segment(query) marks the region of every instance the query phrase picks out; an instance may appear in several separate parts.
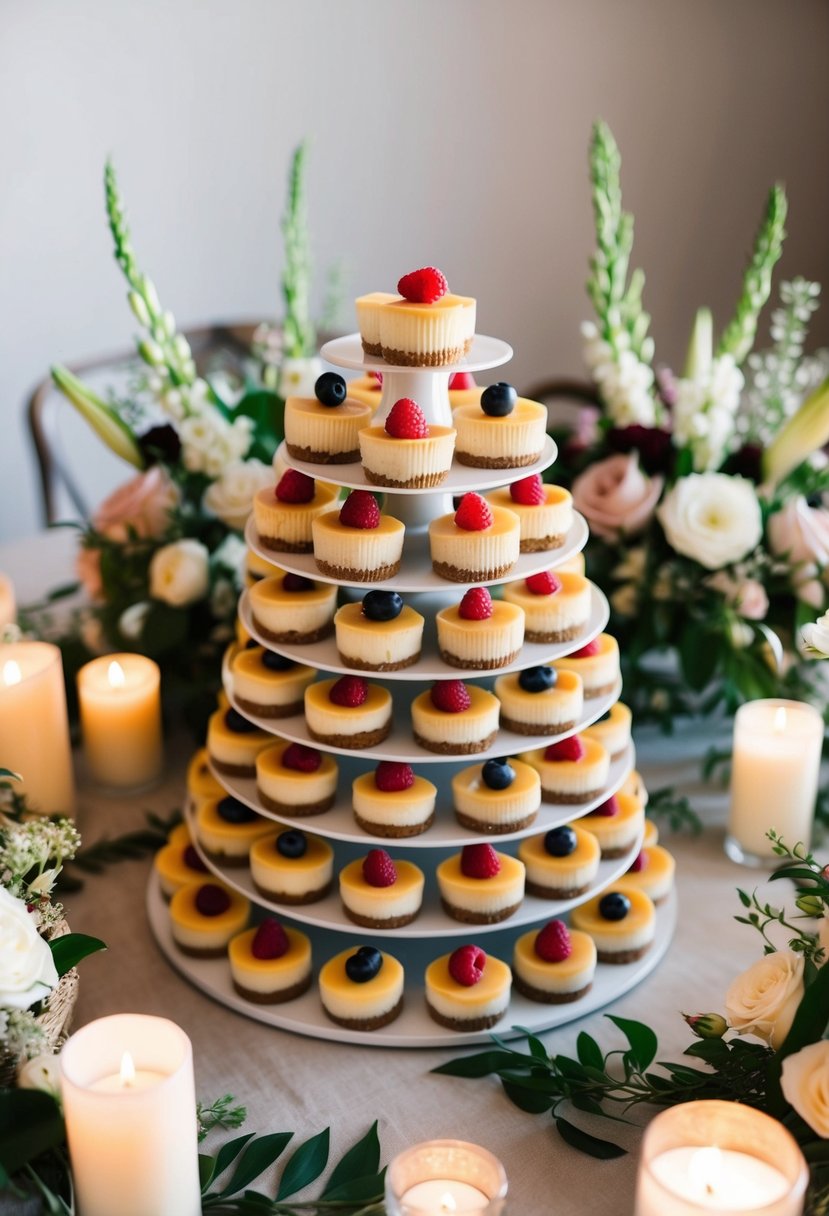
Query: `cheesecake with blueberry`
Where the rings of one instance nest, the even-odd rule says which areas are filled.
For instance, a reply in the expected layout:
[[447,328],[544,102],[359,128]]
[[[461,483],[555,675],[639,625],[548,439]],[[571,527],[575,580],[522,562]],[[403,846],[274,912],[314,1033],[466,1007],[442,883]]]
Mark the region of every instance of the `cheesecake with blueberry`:
[[358,670],[381,671],[401,670],[417,662],[421,654],[424,625],[424,617],[404,602],[395,591],[371,590],[363,597],[362,602],[351,602],[340,607],[334,617],[335,634],[338,653],[343,665]]
[[424,267],[404,275],[398,282],[396,297],[377,292],[358,298],[355,303],[363,347],[366,354],[379,356],[392,365],[412,367],[440,367],[459,362],[469,351],[475,331],[476,300],[449,293],[447,279],[436,267]]
[[431,521],[428,532],[431,561],[435,573],[449,581],[471,583],[497,580],[506,575],[518,559],[520,548],[520,524],[514,512],[505,508],[493,508],[478,494],[471,492],[463,495],[454,513],[442,515]]
[[590,699],[609,694],[617,688],[621,678],[618,642],[610,634],[602,633],[598,637],[562,659],[555,661],[556,669],[573,671],[580,676],[583,684],[585,698]]
[[432,688],[419,694],[410,705],[414,739],[423,748],[437,754],[464,755],[485,751],[494,741],[498,731],[499,701],[492,693],[475,685],[467,685],[459,680],[438,681]]
[[348,1029],[368,1032],[379,1029],[391,1023],[402,1011],[404,998],[404,969],[398,960],[391,955],[372,946],[351,946],[324,963],[319,975],[319,993],[324,1012],[334,1023]]
[[584,735],[601,743],[608,752],[612,760],[620,758],[626,751],[631,741],[632,714],[629,708],[618,700],[602,717],[584,730]]
[[520,608],[503,600],[494,600],[486,587],[473,587],[466,592],[458,604],[441,609],[436,616],[438,646],[441,659],[452,667],[476,670],[500,669],[519,658],[524,639],[524,614]]
[[500,702],[500,725],[519,734],[532,736],[559,735],[573,729],[583,712],[583,694],[580,677],[570,672],[558,672],[553,666],[535,666],[518,672],[500,676],[495,680],[494,691]]
[[572,497],[567,489],[551,484],[544,484],[539,474],[533,474],[504,488],[490,492],[485,496],[492,506],[505,507],[515,512],[520,520],[520,548],[522,553],[553,550],[562,546],[572,525],[573,519]]
[[526,868],[526,892],[538,898],[553,900],[565,900],[574,898],[586,892],[595,881],[598,873],[602,853],[594,836],[579,825],[566,824],[555,827],[545,833],[522,840],[517,855]]
[[281,740],[259,754],[256,764],[257,793],[263,806],[274,813],[292,818],[320,814],[330,809],[335,801],[338,777],[338,766],[334,757],[306,745]]
[[537,816],[541,801],[540,779],[535,769],[518,759],[492,759],[470,766],[453,775],[451,785],[455,816],[462,826],[478,833],[499,834],[517,831],[531,826]]
[[337,586],[328,583],[318,582],[301,575],[288,572],[265,578],[248,591],[249,603],[255,628],[260,635],[272,642],[300,645],[308,645],[327,637],[332,631],[337,599]]
[[656,918],[653,901],[644,893],[622,879],[615,884],[571,911],[570,918],[573,927],[589,934],[595,941],[599,962],[615,964],[625,964],[638,960],[648,951],[655,937]]
[[400,567],[405,529],[403,523],[391,516],[381,513],[375,497],[368,490],[351,490],[339,511],[331,511],[316,517],[312,525],[314,559],[320,572],[331,577],[351,582],[381,582],[397,574]]
[[230,665],[230,670],[234,699],[242,712],[265,718],[282,718],[302,712],[305,689],[317,675],[316,669],[293,661],[263,647],[256,646],[237,652]]
[[198,806],[202,801],[213,798],[221,798],[225,792],[224,788],[213,775],[209,766],[209,756],[206,748],[200,748],[192,757],[188,766],[186,779],[188,796],[193,806]]
[[465,845],[461,852],[445,859],[437,866],[436,875],[443,910],[453,919],[470,924],[494,924],[506,920],[518,910],[524,897],[525,871],[523,863],[510,855],[496,851],[490,844]]
[[365,831],[375,836],[387,838],[404,838],[422,834],[434,822],[437,788],[431,781],[415,773],[409,764],[382,760],[373,772],[365,773],[354,779],[352,786],[352,804],[355,821]]
[[312,959],[311,944],[307,935],[294,928],[283,925],[273,917],[267,917],[257,926],[236,935],[229,943],[228,956],[233,986],[238,995],[256,1004],[279,1004],[296,998],[308,990],[312,980]]
[[256,758],[272,741],[272,736],[258,727],[234,709],[216,710],[209,718],[206,745],[211,764],[219,772],[234,776],[251,777],[255,775]]
[[313,397],[288,397],[285,403],[284,418],[285,445],[289,454],[294,459],[314,464],[338,464],[356,462],[359,458],[359,437],[363,429],[369,426],[373,413],[372,407],[363,400],[349,395],[345,379],[337,373],[325,372],[316,380]]
[[468,1032],[486,1030],[496,1025],[506,1014],[509,1006],[512,980],[510,968],[500,960],[488,955],[475,944],[461,946],[450,954],[443,955],[430,963],[425,971],[425,995],[428,1012],[435,1022],[449,1029]]
[[377,848],[369,851],[365,858],[358,858],[347,864],[339,873],[339,890],[344,912],[349,919],[362,927],[389,929],[401,927],[414,921],[421,909],[425,881],[422,870],[411,862],[401,859],[392,859],[386,850]]
[[597,963],[597,948],[590,935],[577,929],[569,929],[563,921],[555,919],[549,922],[539,930],[533,930],[519,937],[514,946],[513,961],[513,979],[516,990],[529,999],[539,1003],[552,1004],[571,1003],[586,995],[592,986]]
[[252,880],[257,891],[266,898],[280,904],[291,905],[303,905],[315,902],[325,897],[332,888],[334,852],[326,840],[297,829],[284,829],[259,838],[251,848],[249,857]]
[[521,468],[533,464],[540,458],[545,444],[547,421],[547,409],[541,404],[519,397],[513,386],[500,381],[486,388],[481,395],[479,404],[461,406],[452,413],[457,433],[454,458],[462,465],[495,469]]
[[555,570],[542,572],[504,587],[504,600],[521,608],[525,617],[525,636],[527,641],[538,643],[560,643],[577,639],[583,635],[589,620],[591,609],[591,594],[589,581],[582,575]]
[[338,488],[317,481],[296,470],[288,469],[279,480],[275,488],[267,487],[257,492],[253,500],[253,511],[256,529],[260,543],[269,550],[292,553],[310,553],[312,549],[312,520],[334,510],[337,502]]
[[226,956],[230,940],[246,927],[250,914],[250,902],[239,893],[215,880],[191,883],[177,891],[170,900],[169,911],[171,935],[178,948],[186,955],[198,958],[216,958]]
[[355,675],[346,675],[339,678],[320,681],[309,685],[305,692],[305,715],[308,732],[314,740],[331,746],[349,749],[363,749],[372,747],[383,741],[391,731],[392,719],[392,698],[387,689]]
[[634,797],[621,793],[617,793],[612,795],[590,813],[582,817],[580,823],[583,828],[593,834],[599,843],[603,859],[612,859],[622,857],[641,839],[644,828],[644,811],[640,802]]
[[220,799],[204,801],[197,809],[194,820],[194,830],[197,841],[204,852],[211,860],[230,866],[241,866],[247,863],[250,847],[258,838],[266,834],[272,826],[269,820],[259,815],[246,805],[230,795],[225,795]]
[[428,424],[422,410],[412,398],[402,398],[395,402],[382,425],[365,427],[359,435],[360,457],[366,479],[373,484],[394,489],[435,487],[444,481],[451,467],[456,433],[452,427]]

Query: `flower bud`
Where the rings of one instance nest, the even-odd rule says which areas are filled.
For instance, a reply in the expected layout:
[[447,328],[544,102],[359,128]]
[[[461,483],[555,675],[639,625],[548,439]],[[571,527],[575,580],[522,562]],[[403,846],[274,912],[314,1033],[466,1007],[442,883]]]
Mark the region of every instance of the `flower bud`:
[[138,292],[132,291],[128,294],[128,302],[133,313],[140,324],[145,327],[149,327],[150,323],[150,315],[143,297]]
[[141,280],[141,290],[147,306],[152,316],[157,316],[161,310],[160,302],[154,284],[144,275]]
[[173,344],[175,352],[178,358],[182,360],[187,360],[191,358],[191,349],[186,339],[182,334],[177,334]]
[[175,333],[175,318],[171,311],[167,310],[163,314],[161,320],[165,336],[171,338]]
[[714,1013],[692,1015],[682,1015],[694,1034],[701,1039],[721,1039],[728,1030],[728,1023],[721,1015]]
[[155,342],[149,339],[142,339],[138,344],[138,352],[142,359],[152,366],[157,366],[162,364],[164,359],[163,353],[159,345]]
[[796,906],[804,915],[812,917],[822,917],[824,913],[824,901],[816,895],[810,894],[806,894],[799,896],[796,900]]

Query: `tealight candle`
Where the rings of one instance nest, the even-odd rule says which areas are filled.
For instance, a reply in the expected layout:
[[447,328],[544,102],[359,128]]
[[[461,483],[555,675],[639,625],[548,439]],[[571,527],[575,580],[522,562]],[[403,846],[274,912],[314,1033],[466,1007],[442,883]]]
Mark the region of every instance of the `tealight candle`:
[[808,1175],[807,1165],[794,1139],[780,1123],[762,1113],[736,1103],[719,1101],[698,1101],[664,1111],[653,1120],[645,1134],[637,1184],[635,1216],[801,1216]]
[[86,764],[90,775],[98,784],[115,789],[136,788],[150,784],[160,776],[163,762],[160,691],[160,672],[157,664],[145,656],[127,653],[103,656],[88,663],[78,673],[77,680],[81,725]]
[[733,860],[746,864],[766,865],[774,855],[766,833],[773,828],[791,845],[800,842],[809,847],[818,785],[824,730],[822,716],[816,708],[803,702],[780,700],[758,700],[741,705],[735,718],[730,807],[726,851]]
[[478,1216],[498,1216],[503,1212],[507,1188],[507,1179],[501,1163],[488,1151],[476,1145],[452,1140],[419,1143],[400,1154],[391,1162],[386,1175],[386,1209],[389,1216],[464,1216],[468,1213]]
[[191,1043],[180,1027],[165,1019],[138,1015],[115,1015],[92,1022],[71,1037],[61,1052],[62,1097],[79,1216],[186,1216],[199,1216],[201,1210],[197,1144],[196,1104]]
[[15,623],[17,618],[16,601],[14,587],[10,577],[0,573],[0,630]]
[[21,775],[22,781],[15,784],[15,789],[26,795],[30,810],[44,814],[73,814],[75,807],[74,781],[61,653],[56,646],[41,642],[19,642],[0,645],[0,765]]

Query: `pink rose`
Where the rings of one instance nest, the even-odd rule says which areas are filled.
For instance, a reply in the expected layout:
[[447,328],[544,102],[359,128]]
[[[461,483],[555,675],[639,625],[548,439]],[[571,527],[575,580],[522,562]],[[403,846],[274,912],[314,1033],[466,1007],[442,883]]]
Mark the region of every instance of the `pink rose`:
[[821,507],[810,507],[803,496],[791,500],[781,511],[772,515],[767,523],[770,548],[775,555],[788,558],[792,564],[810,563],[822,566],[829,565],[829,511]]
[[768,611],[769,603],[766,591],[762,583],[755,579],[736,580],[725,571],[719,571],[707,580],[707,585],[721,593],[729,605],[733,607],[746,620],[764,620]]
[[75,564],[76,574],[88,596],[92,600],[99,600],[103,598],[103,586],[101,572],[101,554],[99,549],[83,547],[78,551]]
[[179,492],[167,473],[159,466],[155,466],[138,475],[117,489],[101,504],[93,517],[93,526],[110,539],[121,542],[127,541],[131,534],[143,539],[159,538],[168,528],[171,514],[179,500]]
[[663,488],[662,476],[648,477],[641,471],[636,453],[614,455],[591,466],[574,481],[572,491],[574,505],[585,517],[592,531],[606,541],[613,542],[643,530],[652,517]]

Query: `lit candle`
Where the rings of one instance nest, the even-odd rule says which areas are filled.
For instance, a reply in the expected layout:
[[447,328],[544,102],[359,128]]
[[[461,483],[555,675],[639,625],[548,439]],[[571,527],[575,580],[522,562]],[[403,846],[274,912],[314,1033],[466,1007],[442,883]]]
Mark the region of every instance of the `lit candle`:
[[67,1136],[79,1216],[200,1216],[201,1206],[198,1166],[196,1108],[191,1043],[182,1030],[167,1019],[136,1015],[115,1015],[90,1023],[71,1037],[61,1053],[62,1092]]
[[8,576],[0,574],[0,629],[15,623],[17,618],[16,603],[14,588],[12,581]]
[[468,1213],[478,1216],[498,1216],[503,1212],[507,1188],[507,1180],[501,1163],[488,1151],[476,1145],[458,1141],[446,1140],[421,1143],[405,1151],[391,1162],[386,1175],[386,1209],[389,1216],[463,1216]]
[[783,1126],[763,1113],[731,1102],[699,1101],[666,1110],[653,1120],[645,1135],[637,1185],[635,1216],[756,1216],[801,1216],[809,1170],[795,1141]]
[[43,814],[73,814],[75,806],[74,782],[61,653],[55,645],[39,642],[0,644],[0,765],[22,775],[22,782],[15,784],[15,789],[26,795],[30,809]]
[[438,1216],[461,1213],[484,1212],[489,1209],[489,1198],[477,1188],[466,1183],[450,1179],[433,1179],[416,1184],[407,1190],[402,1197],[402,1207],[404,1212],[434,1214]]
[[149,784],[160,777],[163,759],[161,722],[160,675],[158,665],[146,656],[132,654],[105,655],[88,663],[78,673],[77,681],[84,752],[89,774],[98,784],[116,789],[135,788]]
[[819,775],[824,729],[821,714],[812,706],[798,701],[760,700],[741,705],[735,719],[731,788],[731,801],[726,850],[733,859],[748,864],[766,864],[774,855],[766,833],[773,828],[791,844],[801,842],[808,847],[810,842]]

